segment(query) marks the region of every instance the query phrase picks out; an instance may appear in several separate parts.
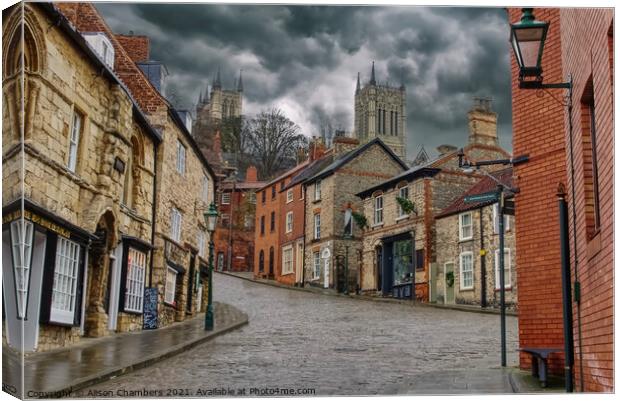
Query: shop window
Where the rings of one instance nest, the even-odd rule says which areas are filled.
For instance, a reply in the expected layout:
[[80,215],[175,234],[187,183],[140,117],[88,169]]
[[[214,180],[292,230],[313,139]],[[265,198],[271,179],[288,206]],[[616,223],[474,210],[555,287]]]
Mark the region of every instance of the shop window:
[[393,272],[394,270],[393,284],[397,285],[410,282],[413,271],[412,268],[412,242],[409,238],[405,240],[397,241],[393,242]]
[[473,289],[474,284],[473,275],[473,252],[464,252],[460,254],[460,289],[462,290]]
[[601,223],[600,218],[599,192],[598,173],[597,150],[597,139],[594,98],[592,80],[590,76],[581,99],[581,112],[582,146],[583,170],[585,203],[586,229],[588,238],[592,238],[598,231]]
[[320,253],[318,252],[314,252],[313,255],[313,279],[318,279],[320,276],[321,265],[320,258]]
[[[493,206],[493,221],[494,233],[497,234],[499,233],[499,205],[500,204],[496,203]],[[506,232],[510,231],[510,216],[508,215],[504,215],[504,231]]]
[[318,213],[314,215],[314,239],[320,239],[321,235],[321,217]]
[[169,266],[168,265],[166,273],[166,278],[164,298],[164,302],[171,305],[174,305],[176,290],[177,271]]
[[177,154],[176,167],[178,172],[182,175],[184,175],[185,171],[186,157],[186,149],[182,142],[179,140],[177,140]]
[[[504,248],[504,285],[506,289],[511,289],[511,255],[510,248]],[[500,285],[499,276],[500,272],[499,267],[500,263],[499,262],[499,248],[495,252],[495,288],[500,290]]]
[[283,248],[283,254],[282,256],[283,260],[282,271],[282,275],[290,274],[293,273],[293,250],[292,246],[288,246],[288,247]]
[[182,217],[181,212],[175,208],[171,208],[171,235],[172,239],[178,243],[180,243],[181,239]]
[[459,240],[463,241],[464,240],[469,240],[473,238],[473,228],[472,215],[471,211],[466,213],[459,214]]
[[57,245],[53,285],[52,288],[52,302],[50,314],[50,320],[58,323],[73,324],[76,303],[78,270],[80,253],[80,249],[78,244],[63,237],[58,237]]
[[72,172],[76,171],[80,138],[83,118],[78,112],[74,110],[72,119],[72,123],[69,141],[69,147],[67,168]]
[[264,261],[265,259],[264,250],[260,250],[259,257],[259,271],[262,272],[264,271]]
[[374,198],[374,225],[378,225],[383,223],[383,195],[379,195]]
[[15,285],[17,300],[18,317],[22,318],[26,317],[27,311],[28,291],[32,256],[33,230],[33,224],[28,221],[20,219],[11,223],[10,229],[11,233],[13,267],[14,269]]
[[128,252],[127,269],[126,287],[125,298],[125,303],[124,310],[131,312],[142,313],[143,305],[144,288],[146,264],[146,254],[130,247]]
[[291,211],[287,213],[286,218],[286,233],[288,233],[292,232],[293,228],[293,212]]

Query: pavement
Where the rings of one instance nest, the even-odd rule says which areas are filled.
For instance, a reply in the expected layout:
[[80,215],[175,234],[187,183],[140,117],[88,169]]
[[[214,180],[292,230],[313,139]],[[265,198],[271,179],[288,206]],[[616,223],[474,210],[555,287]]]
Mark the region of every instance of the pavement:
[[[413,305],[411,300],[403,299],[397,299],[389,297],[372,296],[368,295],[357,295],[353,293],[346,295],[327,289],[311,286],[306,286],[302,287],[285,285],[274,280],[255,278],[252,272],[234,272],[220,271],[219,274],[232,276],[246,280],[266,285],[298,291],[302,291],[325,295],[343,297],[375,302],[382,302],[407,305]],[[481,313],[500,314],[500,310],[496,308],[482,308],[478,306],[457,304],[435,304],[418,302],[415,306],[438,308],[456,310],[468,312]],[[516,311],[506,310],[506,316],[517,316]]]
[[3,345],[3,390],[21,397],[22,361],[24,362],[23,370],[25,398],[54,398],[74,394],[80,389],[100,382],[107,379],[139,369],[188,350],[206,341],[238,328],[248,323],[248,316],[236,307],[223,303],[215,302],[215,326],[213,331],[204,331],[204,313],[184,322],[175,323],[165,328],[120,334],[94,339],[83,339],[78,345],[45,352],[26,353],[22,359],[22,355]]
[[312,292],[267,285],[223,274],[215,274],[214,279],[214,299],[233,305],[249,314],[249,324],[227,335],[197,346],[189,353],[180,354],[159,363],[84,389],[82,395],[106,395],[111,397],[139,391],[166,395],[167,389],[183,389],[181,396],[198,397],[233,395],[238,396],[295,396],[439,394],[508,394],[517,391],[536,393],[541,390],[533,380],[531,388],[520,384],[522,376],[527,379],[529,372],[518,371],[518,320],[513,316],[507,316],[508,368],[500,368],[499,319],[496,315],[382,302],[364,302],[345,296],[318,296]]

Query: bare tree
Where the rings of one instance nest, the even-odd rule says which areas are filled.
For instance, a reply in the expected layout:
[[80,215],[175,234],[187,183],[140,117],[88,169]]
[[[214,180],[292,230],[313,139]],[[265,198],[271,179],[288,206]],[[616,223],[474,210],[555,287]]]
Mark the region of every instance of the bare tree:
[[254,118],[248,121],[245,127],[247,134],[248,151],[256,162],[261,173],[262,179],[269,179],[274,177],[277,173],[295,163],[297,155],[298,149],[307,145],[307,138],[300,133],[300,127],[284,115],[280,109],[273,109],[269,111],[263,111]]

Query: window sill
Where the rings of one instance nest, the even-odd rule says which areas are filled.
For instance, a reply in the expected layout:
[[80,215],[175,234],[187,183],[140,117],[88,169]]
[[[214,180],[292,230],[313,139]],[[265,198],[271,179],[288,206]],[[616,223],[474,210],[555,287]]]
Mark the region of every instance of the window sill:
[[382,221],[381,223],[377,223],[372,225],[371,227],[372,229],[382,227],[384,226],[384,224]]
[[470,287],[472,288],[460,288],[459,291],[474,291],[474,287]]
[[279,276],[285,276],[293,274],[295,272],[290,272],[286,273],[283,273]]
[[409,219],[410,215],[402,215],[404,216],[400,216],[395,219],[395,223],[396,221],[397,223],[401,221]]
[[164,305],[172,308],[176,310],[176,304],[173,304],[166,301],[163,302]]
[[460,237],[459,242],[464,242],[473,241],[473,235],[472,237],[466,238],[461,238]]
[[314,203],[320,203],[321,201],[321,199],[315,199],[311,202]]

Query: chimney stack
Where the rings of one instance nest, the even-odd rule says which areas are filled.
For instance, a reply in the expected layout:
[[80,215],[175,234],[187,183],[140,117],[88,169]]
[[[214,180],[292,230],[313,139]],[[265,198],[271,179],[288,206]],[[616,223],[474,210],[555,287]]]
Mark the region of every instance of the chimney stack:
[[359,144],[359,139],[343,136],[338,136],[334,138],[333,145],[335,155],[340,155],[346,153],[355,149]]
[[258,180],[257,168],[255,166],[251,165],[247,167],[246,171],[246,175],[245,182],[257,182]]
[[311,140],[309,144],[308,157],[310,161],[316,160],[322,157],[326,151],[326,147],[321,138],[316,137]]
[[469,127],[469,144],[480,144],[490,146],[498,146],[497,125],[497,113],[493,112],[491,108],[491,98],[475,97],[473,106],[468,113]]

